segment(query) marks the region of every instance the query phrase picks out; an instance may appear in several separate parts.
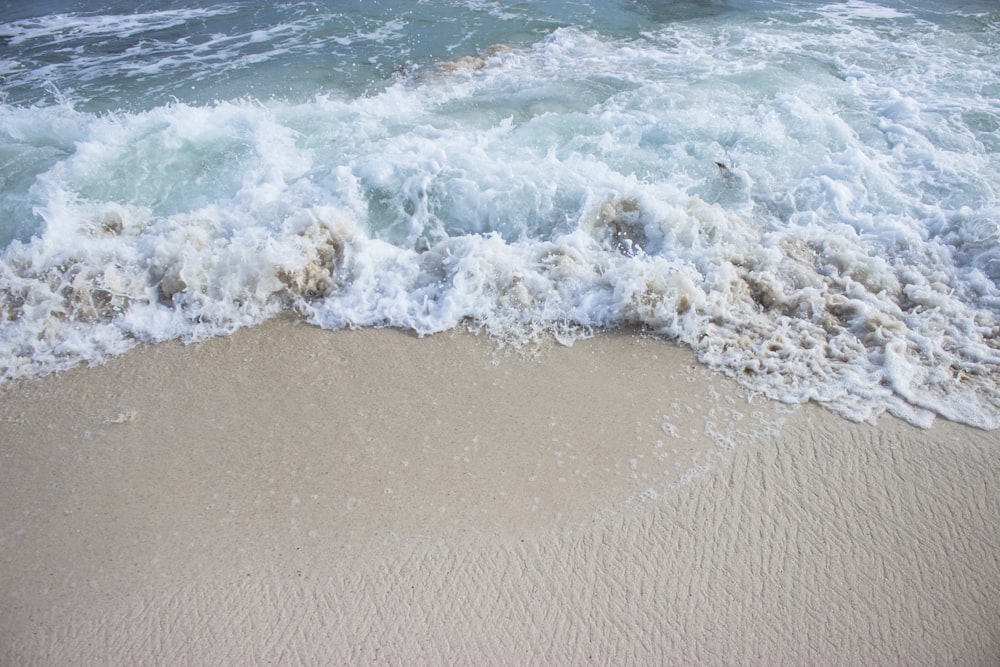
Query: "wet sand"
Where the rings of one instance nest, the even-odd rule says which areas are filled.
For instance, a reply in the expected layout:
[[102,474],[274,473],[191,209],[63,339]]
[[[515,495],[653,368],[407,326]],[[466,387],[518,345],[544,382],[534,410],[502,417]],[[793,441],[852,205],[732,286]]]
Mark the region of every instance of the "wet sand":
[[874,425],[850,423],[811,404],[797,409],[746,397],[733,383],[698,366],[691,352],[626,331],[528,353],[497,351],[488,339],[451,333],[422,339],[392,330],[326,332],[281,318],[227,338],[188,346],[173,343],[142,347],[107,364],[11,385],[0,394],[0,664],[641,664],[1000,664],[1000,436],[944,422],[924,431],[887,417]]

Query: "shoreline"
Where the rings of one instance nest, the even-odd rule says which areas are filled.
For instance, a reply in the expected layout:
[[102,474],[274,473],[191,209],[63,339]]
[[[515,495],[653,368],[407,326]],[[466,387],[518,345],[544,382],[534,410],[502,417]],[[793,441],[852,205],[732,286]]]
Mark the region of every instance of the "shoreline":
[[364,659],[438,664],[471,661],[600,664],[618,660],[837,664],[903,662],[986,664],[1000,660],[1000,567],[993,552],[1000,541],[1000,452],[994,434],[939,420],[927,431],[883,415],[875,425],[852,423],[813,404],[794,408],[745,397],[735,383],[698,365],[691,351],[624,331],[542,349],[537,358],[495,350],[491,341],[462,332],[419,338],[394,330],[325,331],[283,317],[229,336],[186,346],[176,343],[143,346],[104,364],[17,383],[0,391],[0,566],[6,603],[0,617],[0,662],[15,664],[286,662],[352,663]]

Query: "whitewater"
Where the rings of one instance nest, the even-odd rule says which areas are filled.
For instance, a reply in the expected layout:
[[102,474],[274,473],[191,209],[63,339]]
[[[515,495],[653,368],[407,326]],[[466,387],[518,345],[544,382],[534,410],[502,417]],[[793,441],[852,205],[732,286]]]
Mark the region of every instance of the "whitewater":
[[200,1],[143,5],[107,2],[36,3],[0,9],[0,382],[106,360],[144,342],[205,340],[291,312],[322,328],[397,327],[425,335],[466,327],[516,347],[551,337],[567,344],[600,330],[631,325],[692,348],[703,363],[738,380],[749,392],[791,403],[817,401],[852,420],[870,420],[886,412],[926,427],[938,416],[983,428],[1000,428],[1000,14],[993,2],[771,0],[696,3],[445,0],[402,2],[291,1],[272,5]]

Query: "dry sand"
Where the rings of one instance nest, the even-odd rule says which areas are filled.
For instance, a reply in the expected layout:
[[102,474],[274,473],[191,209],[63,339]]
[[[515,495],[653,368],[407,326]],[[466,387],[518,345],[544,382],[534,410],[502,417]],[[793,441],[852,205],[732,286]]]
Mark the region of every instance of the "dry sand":
[[626,332],[541,350],[537,359],[494,352],[490,341],[464,334],[419,339],[390,330],[326,332],[283,319],[189,348],[173,343],[140,348],[107,364],[13,385],[0,394],[0,665],[492,664],[923,664],[999,665],[1000,657],[1000,448],[997,435],[941,422],[925,432],[886,417],[876,426],[851,424],[814,406],[793,409],[743,396],[732,383],[697,366],[690,352]]

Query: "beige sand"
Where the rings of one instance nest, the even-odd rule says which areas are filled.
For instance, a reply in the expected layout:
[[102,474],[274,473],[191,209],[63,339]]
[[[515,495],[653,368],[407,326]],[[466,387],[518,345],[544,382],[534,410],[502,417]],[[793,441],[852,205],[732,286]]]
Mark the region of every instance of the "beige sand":
[[395,331],[325,332],[284,320],[192,347],[170,344],[141,348],[106,365],[15,385],[0,396],[0,665],[356,664],[1000,664],[1000,437],[943,422],[925,432],[887,418],[875,426],[851,424],[812,405],[796,410],[746,398],[729,382],[698,367],[689,352],[630,334],[605,335],[573,346],[541,349],[538,359],[494,353],[490,342],[466,334],[420,339]]

